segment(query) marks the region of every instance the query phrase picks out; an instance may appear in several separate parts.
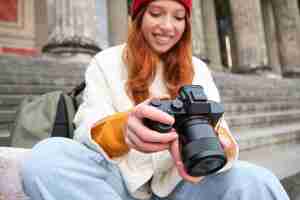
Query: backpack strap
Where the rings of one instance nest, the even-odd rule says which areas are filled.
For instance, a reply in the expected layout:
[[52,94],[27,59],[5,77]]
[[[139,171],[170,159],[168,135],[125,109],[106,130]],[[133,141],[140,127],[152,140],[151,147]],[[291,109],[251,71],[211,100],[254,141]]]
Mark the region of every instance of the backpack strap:
[[69,96],[75,97],[77,96],[85,89],[86,85],[85,81],[82,81],[79,85],[75,86],[71,91],[67,93]]
[[50,136],[53,137],[62,137],[73,138],[74,127],[73,120],[74,117],[78,108],[78,104],[76,100],[76,98],[84,89],[86,85],[84,80],[79,85],[75,86],[70,92],[64,93],[61,94],[58,102],[55,120],[52,132]]
[[85,81],[82,81],[79,85],[75,86],[71,91],[66,94],[71,97],[73,101],[73,104],[74,106],[76,112],[78,108],[78,102],[77,104],[76,97],[80,94],[81,94],[84,89],[85,89],[86,85]]

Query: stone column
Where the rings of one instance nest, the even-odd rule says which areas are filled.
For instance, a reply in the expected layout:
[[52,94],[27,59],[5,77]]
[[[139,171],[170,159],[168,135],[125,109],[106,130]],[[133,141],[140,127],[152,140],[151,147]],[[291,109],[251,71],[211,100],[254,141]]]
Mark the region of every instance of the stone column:
[[60,54],[87,54],[92,55],[101,50],[96,43],[96,19],[95,0],[73,1],[75,0],[52,0],[48,3],[52,3],[54,8],[53,10],[51,24],[52,29],[49,33],[48,43],[43,47],[43,52],[47,53]]
[[96,13],[97,19],[96,17],[97,23],[97,38],[96,36],[97,43],[101,48],[102,49],[108,48],[109,46],[108,20],[107,1],[109,0],[96,0]]
[[282,77],[281,64],[280,65],[279,49],[278,38],[276,32],[276,26],[275,22],[273,9],[272,7],[271,0],[263,0],[262,3],[262,9],[264,20],[266,38],[268,57],[269,64],[268,62],[268,64],[271,68],[270,76],[279,78]]
[[208,61],[207,49],[206,45],[206,41],[204,31],[203,13],[202,9],[203,9],[202,3],[203,5],[203,0],[198,0],[193,2],[192,13],[192,32],[193,50],[193,54],[199,58],[206,62]]
[[115,45],[120,44],[125,42],[127,38],[128,22],[128,9],[127,0],[109,0],[107,1],[108,13],[108,17],[109,41],[110,45]]
[[207,52],[208,58],[210,61],[209,66],[213,69],[219,71],[221,71],[223,67],[222,68],[222,63],[221,56],[219,39],[217,25],[216,14],[215,1],[213,0],[203,0],[203,6],[204,26],[204,30],[207,46]]
[[232,72],[247,73],[258,71],[266,66],[268,61],[267,58],[266,45],[264,29],[263,24],[263,19],[261,9],[261,4],[260,0],[252,0],[248,1],[242,0],[230,0],[231,14],[232,12],[233,29],[235,37],[236,42],[237,58],[237,66],[233,66]]
[[36,27],[35,33],[36,35],[36,46],[39,50],[40,53],[41,49],[47,41],[48,39],[48,28],[49,28],[47,23],[48,19],[48,16],[44,14],[47,13],[47,1],[45,0],[37,0],[39,1],[34,1],[35,13],[35,18],[34,16]]
[[279,45],[282,67],[283,75],[291,77],[292,76],[298,76],[299,78],[300,72],[300,41],[299,43],[300,37],[300,23],[299,6],[297,0],[272,0],[275,16],[279,40]]

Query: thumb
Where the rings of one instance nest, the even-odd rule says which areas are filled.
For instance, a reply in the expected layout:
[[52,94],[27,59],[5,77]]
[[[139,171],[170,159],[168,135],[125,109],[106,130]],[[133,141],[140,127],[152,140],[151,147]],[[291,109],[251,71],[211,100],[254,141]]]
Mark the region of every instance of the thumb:
[[172,156],[176,167],[179,175],[186,181],[193,183],[197,183],[204,177],[194,177],[189,175],[186,171],[184,165],[182,161],[181,156],[179,149],[179,143],[178,138],[171,143],[170,150],[170,152]]

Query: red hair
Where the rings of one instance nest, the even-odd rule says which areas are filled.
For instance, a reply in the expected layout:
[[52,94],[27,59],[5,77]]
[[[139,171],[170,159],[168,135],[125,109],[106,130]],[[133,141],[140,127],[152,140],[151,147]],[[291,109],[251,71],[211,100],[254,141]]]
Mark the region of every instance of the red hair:
[[156,67],[162,58],[163,64],[163,78],[167,89],[171,98],[174,98],[177,94],[180,87],[186,84],[191,84],[194,74],[192,63],[192,53],[191,30],[191,25],[190,18],[186,15],[186,25],[185,30],[180,41],[166,53],[162,55],[156,54],[150,47],[146,41],[141,30],[142,19],[146,9],[145,8],[139,12],[129,28],[129,32],[127,42],[127,44],[123,53],[123,59],[128,68],[128,79],[126,83],[127,94],[131,97],[136,105],[150,97],[149,88],[155,77],[156,73]]

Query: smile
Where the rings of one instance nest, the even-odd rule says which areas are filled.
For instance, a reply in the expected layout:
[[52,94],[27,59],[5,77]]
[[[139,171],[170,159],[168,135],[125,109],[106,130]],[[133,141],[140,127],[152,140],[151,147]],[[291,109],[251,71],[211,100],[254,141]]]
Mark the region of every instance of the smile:
[[167,36],[154,34],[154,36],[156,40],[159,44],[166,44],[170,42],[172,38],[173,37]]

